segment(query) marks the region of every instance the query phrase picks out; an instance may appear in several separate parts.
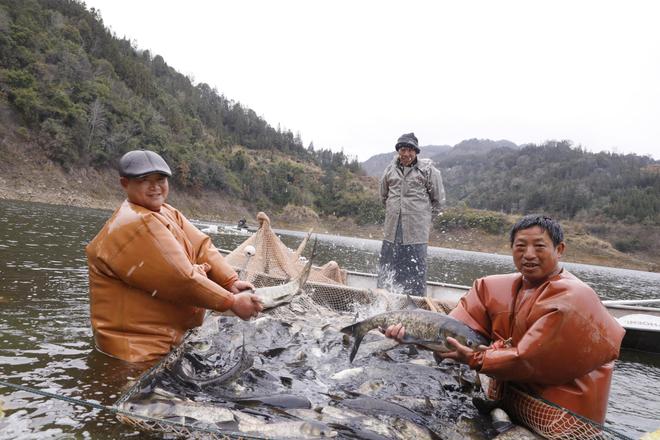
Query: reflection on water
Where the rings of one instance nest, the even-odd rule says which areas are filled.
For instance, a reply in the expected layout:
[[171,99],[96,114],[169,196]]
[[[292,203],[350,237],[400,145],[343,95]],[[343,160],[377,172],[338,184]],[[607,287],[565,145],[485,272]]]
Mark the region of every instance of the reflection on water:
[[[145,367],[112,359],[93,350],[89,318],[87,269],[84,248],[109,216],[107,211],[15,202],[0,201],[0,376],[3,380],[63,395],[111,405]],[[0,387],[5,417],[0,420],[0,438],[59,438],[73,433],[76,438],[151,438],[146,434],[121,424],[109,413]],[[609,426],[633,437],[660,427],[660,357],[625,353],[616,366],[607,421]],[[510,258],[504,256],[431,248],[429,252],[429,279],[458,284],[470,284],[476,278],[493,273],[513,271]],[[660,274],[580,265],[567,264],[568,269],[593,286],[604,299],[657,298]],[[336,259],[344,268],[368,272],[376,271],[380,241],[351,239],[319,234],[318,263]],[[245,236],[213,235],[213,241],[219,247],[231,249],[245,240]],[[293,249],[300,243],[302,233],[281,237]]]

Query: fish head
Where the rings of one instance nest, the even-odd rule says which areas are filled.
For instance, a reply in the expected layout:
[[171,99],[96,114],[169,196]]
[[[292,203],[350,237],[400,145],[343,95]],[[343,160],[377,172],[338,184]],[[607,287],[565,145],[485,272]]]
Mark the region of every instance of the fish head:
[[467,347],[475,351],[481,351],[481,347],[489,344],[489,341],[484,337],[472,329],[468,329],[469,331],[459,333],[453,336],[458,342]]
[[481,351],[481,347],[489,344],[489,341],[483,336],[466,325],[458,321],[452,321],[445,325],[439,327],[437,340],[442,343],[443,348],[435,351],[454,351],[454,348],[446,344],[446,338],[451,337],[457,340],[462,345],[476,351]]

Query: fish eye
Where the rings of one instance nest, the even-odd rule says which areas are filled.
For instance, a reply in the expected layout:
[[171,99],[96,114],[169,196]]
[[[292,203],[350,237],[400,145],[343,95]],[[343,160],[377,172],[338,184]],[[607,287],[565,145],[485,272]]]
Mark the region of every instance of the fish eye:
[[472,347],[474,344],[472,340],[471,339],[467,339],[466,341],[466,345],[469,347]]

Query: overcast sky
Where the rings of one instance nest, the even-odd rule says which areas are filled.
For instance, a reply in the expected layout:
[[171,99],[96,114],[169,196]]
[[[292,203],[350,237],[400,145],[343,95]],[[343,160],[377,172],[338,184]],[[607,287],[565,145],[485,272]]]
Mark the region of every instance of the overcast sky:
[[116,35],[136,41],[138,48],[162,55],[167,63],[196,82],[207,82],[222,94],[249,107],[271,124],[300,133],[306,147],[312,140],[316,148],[330,148],[365,160],[375,154],[391,151],[399,134],[414,131],[422,145],[454,144],[469,138],[507,139],[518,144],[565,138],[592,151],[632,152],[660,159],[660,5],[657,1],[427,1],[260,1],[86,0],[87,6],[100,10],[104,22]]

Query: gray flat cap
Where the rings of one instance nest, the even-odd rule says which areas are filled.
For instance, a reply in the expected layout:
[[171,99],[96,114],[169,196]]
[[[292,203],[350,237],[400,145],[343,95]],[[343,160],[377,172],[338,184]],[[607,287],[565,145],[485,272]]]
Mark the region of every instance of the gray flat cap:
[[163,158],[155,152],[147,150],[133,150],[123,155],[119,162],[119,176],[132,178],[141,177],[149,174],[156,173],[162,174],[171,177],[172,173],[169,167]]

